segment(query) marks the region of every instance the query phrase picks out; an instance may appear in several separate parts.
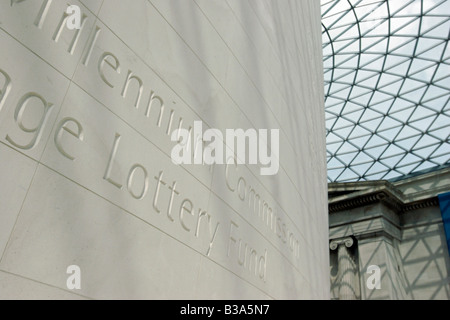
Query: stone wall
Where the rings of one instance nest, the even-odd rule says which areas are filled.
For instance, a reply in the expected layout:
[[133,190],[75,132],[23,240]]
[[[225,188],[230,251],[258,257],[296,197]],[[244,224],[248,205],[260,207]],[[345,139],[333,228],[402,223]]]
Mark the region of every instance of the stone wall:
[[[328,232],[320,11],[319,1],[220,0],[140,0],[30,1],[9,0],[0,2],[0,182],[0,298],[85,298],[104,299],[127,298],[152,299],[178,298],[189,299],[271,299],[328,298]],[[279,129],[279,169],[276,175],[261,175],[258,164],[234,165],[233,159],[225,165],[175,165],[170,155],[176,142],[171,139],[174,129],[193,130],[196,121],[201,121],[204,129]],[[69,4],[80,8],[79,29],[68,28],[75,16],[67,10]]]

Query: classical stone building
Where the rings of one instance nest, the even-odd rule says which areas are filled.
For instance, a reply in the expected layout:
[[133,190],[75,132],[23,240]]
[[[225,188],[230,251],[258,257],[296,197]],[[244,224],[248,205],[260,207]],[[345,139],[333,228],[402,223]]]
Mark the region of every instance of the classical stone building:
[[[330,249],[331,299],[410,299],[429,300],[450,298],[450,263],[448,243],[448,228],[450,221],[441,214],[439,195],[445,194],[449,191],[450,177],[450,167],[428,173],[418,174],[395,181],[378,181],[329,184]],[[379,283],[375,282],[379,274]]]

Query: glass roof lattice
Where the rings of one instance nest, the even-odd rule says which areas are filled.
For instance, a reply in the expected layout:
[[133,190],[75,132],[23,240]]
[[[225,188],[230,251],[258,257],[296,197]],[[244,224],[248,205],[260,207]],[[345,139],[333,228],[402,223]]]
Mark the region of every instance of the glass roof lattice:
[[385,0],[381,1],[367,0],[322,0],[322,25],[327,145],[328,180],[334,182],[392,179],[449,164],[450,160],[450,46],[449,42],[450,24],[450,0]]

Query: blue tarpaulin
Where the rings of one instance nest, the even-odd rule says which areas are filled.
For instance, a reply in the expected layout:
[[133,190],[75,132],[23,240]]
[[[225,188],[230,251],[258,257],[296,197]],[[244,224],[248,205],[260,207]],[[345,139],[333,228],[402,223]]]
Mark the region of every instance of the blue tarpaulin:
[[444,194],[442,194],[438,196],[441,214],[442,214],[442,218],[444,226],[445,233],[446,235],[447,245],[449,252],[449,256],[450,254],[450,192]]

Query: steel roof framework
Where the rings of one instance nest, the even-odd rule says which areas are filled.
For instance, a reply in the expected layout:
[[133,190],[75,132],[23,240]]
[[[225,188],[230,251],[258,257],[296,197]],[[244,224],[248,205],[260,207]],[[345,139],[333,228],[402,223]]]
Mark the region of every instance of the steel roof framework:
[[392,179],[419,171],[450,164],[450,47],[449,43],[450,27],[450,0],[411,0],[407,1],[391,0],[322,0],[323,53],[325,88],[325,102],[327,141],[328,181],[333,182]]

